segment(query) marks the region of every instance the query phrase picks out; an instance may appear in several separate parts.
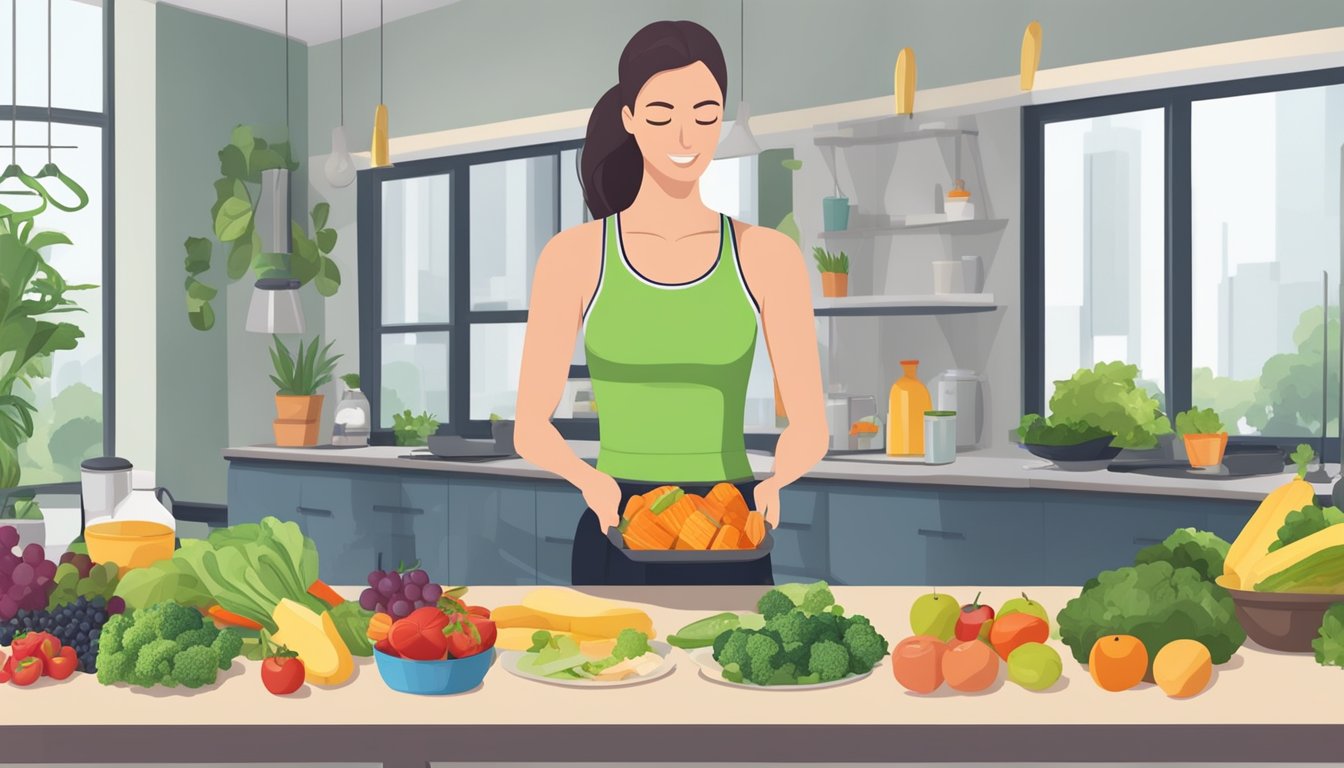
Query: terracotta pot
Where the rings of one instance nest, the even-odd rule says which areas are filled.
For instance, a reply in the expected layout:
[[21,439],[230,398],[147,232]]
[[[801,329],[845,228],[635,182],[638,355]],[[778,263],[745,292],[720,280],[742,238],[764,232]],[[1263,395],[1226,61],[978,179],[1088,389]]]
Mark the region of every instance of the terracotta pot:
[[1222,462],[1229,434],[1225,432],[1207,434],[1188,434],[1183,436],[1184,443],[1189,463],[1192,467],[1202,467],[1217,466]]
[[847,296],[847,289],[848,275],[844,273],[823,272],[821,275],[823,296],[828,297],[843,297]]
[[304,447],[317,445],[318,440],[319,422],[315,420],[306,422],[302,421],[282,420],[278,419],[272,422],[276,445],[282,447]]
[[276,395],[275,400],[277,419],[281,421],[314,422],[320,419],[324,395],[300,396],[288,396]]

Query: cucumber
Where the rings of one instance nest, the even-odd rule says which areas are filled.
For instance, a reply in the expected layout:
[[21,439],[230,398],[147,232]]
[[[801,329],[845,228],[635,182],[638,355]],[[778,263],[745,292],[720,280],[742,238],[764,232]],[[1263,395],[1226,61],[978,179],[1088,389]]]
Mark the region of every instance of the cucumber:
[[724,632],[741,627],[741,618],[737,613],[725,612],[696,621],[684,627],[675,634],[667,637],[666,641],[671,645],[685,649],[692,649],[708,647],[712,646],[716,638]]
[[1257,583],[1254,589],[1264,592],[1290,592],[1321,594],[1344,593],[1344,546],[1335,546],[1321,549]]

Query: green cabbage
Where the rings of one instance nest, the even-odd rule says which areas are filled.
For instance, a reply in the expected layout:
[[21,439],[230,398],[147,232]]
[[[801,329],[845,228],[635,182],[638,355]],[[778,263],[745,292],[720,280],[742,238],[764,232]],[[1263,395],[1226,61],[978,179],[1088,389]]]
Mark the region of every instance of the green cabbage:
[[1057,381],[1049,403],[1050,417],[1044,418],[1029,413],[1019,428],[1019,440],[1035,444],[1074,445],[1109,434],[1113,436],[1112,445],[1119,448],[1144,449],[1156,448],[1158,436],[1170,434],[1172,429],[1157,400],[1134,382],[1139,372],[1137,366],[1118,362],[1102,362],[1089,369],[1080,369],[1068,380]]
[[1135,565],[1157,562],[1168,562],[1175,568],[1187,567],[1196,570],[1205,581],[1213,581],[1224,573],[1224,561],[1230,547],[1229,543],[1213,533],[1192,528],[1182,528],[1176,530],[1162,542],[1145,548],[1136,555]]

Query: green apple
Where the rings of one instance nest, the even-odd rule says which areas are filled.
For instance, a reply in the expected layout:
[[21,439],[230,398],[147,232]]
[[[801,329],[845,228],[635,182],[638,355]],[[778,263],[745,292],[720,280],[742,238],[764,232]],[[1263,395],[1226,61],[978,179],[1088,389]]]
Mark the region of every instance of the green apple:
[[1041,691],[1049,688],[1057,682],[1062,673],[1062,664],[1061,657],[1055,649],[1040,643],[1025,643],[1012,651],[1008,656],[1007,665],[1009,679],[1028,690]]
[[1045,608],[1039,603],[1030,599],[1026,594],[1022,592],[1022,597],[1011,599],[1004,604],[997,614],[999,618],[1014,613],[1023,613],[1037,617],[1046,622],[1047,627],[1051,626],[1049,615]]
[[953,637],[957,621],[961,611],[960,602],[950,595],[935,592],[918,597],[910,609],[910,623],[913,634],[935,637],[945,643]]

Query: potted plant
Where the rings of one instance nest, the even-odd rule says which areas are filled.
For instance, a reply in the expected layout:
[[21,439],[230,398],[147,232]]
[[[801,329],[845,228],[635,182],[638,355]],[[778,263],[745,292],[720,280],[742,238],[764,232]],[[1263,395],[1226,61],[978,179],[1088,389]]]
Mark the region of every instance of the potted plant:
[[1176,415],[1176,430],[1183,440],[1188,460],[1191,466],[1195,468],[1217,466],[1222,462],[1228,438],[1223,422],[1213,409],[1193,407]]
[[321,348],[319,335],[306,348],[302,340],[293,356],[277,335],[274,339],[275,346],[270,352],[275,372],[270,377],[277,387],[275,399],[277,415],[273,428],[277,446],[298,447],[317,445],[318,429],[324,396],[317,394],[319,388],[330,382],[336,363],[343,355],[329,355],[333,341]]
[[504,419],[499,414],[491,412],[489,419],[491,424],[491,430],[497,452],[515,454],[514,443],[514,421],[510,419]]
[[429,436],[434,435],[440,425],[435,416],[427,412],[423,412],[416,416],[408,409],[401,413],[393,414],[393,430],[395,443],[400,446],[422,446],[427,444]]
[[1049,417],[1029,413],[1023,416],[1017,432],[1018,441],[1031,453],[1054,462],[1110,460],[1123,449],[1147,450],[1157,447],[1161,436],[1171,434],[1171,425],[1155,399],[1135,382],[1139,372],[1137,366],[1120,362],[1102,362],[1091,368],[1078,369],[1070,379],[1057,381],[1049,405]]
[[849,265],[847,256],[843,251],[838,254],[833,254],[821,247],[814,247],[813,254],[822,278],[822,292],[824,297],[843,297],[847,295],[847,282]]

